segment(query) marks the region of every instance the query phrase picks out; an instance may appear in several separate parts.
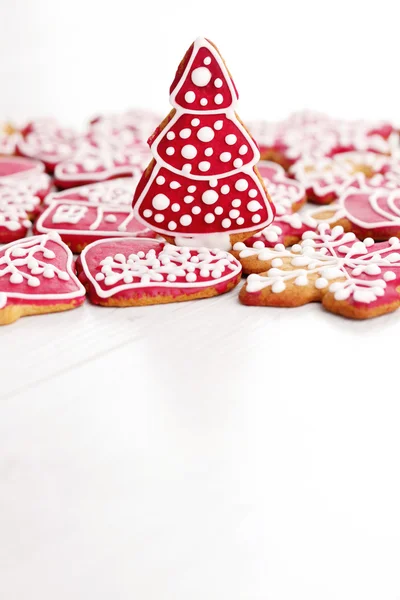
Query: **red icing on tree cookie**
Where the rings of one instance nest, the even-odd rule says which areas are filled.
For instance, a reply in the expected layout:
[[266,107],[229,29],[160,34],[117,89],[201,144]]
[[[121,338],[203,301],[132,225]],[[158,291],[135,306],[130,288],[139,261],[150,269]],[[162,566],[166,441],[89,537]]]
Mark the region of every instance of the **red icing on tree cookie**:
[[248,234],[261,229],[272,221],[274,212],[263,184],[255,168],[259,155],[258,147],[238,118],[234,111],[237,95],[234,85],[221,57],[215,47],[207,40],[199,38],[188,51],[171,87],[171,104],[176,107],[165,126],[158,128],[150,138],[149,143],[155,160],[145,172],[136,190],[133,206],[140,219],[152,229],[163,235],[173,237],[178,244],[231,248],[230,234]]

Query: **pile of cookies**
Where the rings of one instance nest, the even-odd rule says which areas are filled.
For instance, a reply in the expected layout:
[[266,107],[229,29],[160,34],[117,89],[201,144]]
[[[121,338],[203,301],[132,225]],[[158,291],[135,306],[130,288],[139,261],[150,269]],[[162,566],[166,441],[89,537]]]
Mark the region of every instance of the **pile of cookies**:
[[400,305],[400,136],[392,124],[383,122],[345,121],[310,112],[296,113],[280,123],[255,122],[246,127],[236,112],[238,91],[216,46],[201,37],[192,44],[180,64],[170,89],[171,111],[164,120],[149,112],[134,110],[116,115],[100,115],[90,121],[85,131],[74,131],[50,119],[33,120],[19,130],[7,122],[0,126],[0,324],[10,323],[22,316],[67,310],[81,305],[86,298],[101,306],[138,306],[211,297],[229,291],[248,275],[238,297],[243,304],[254,306],[298,306],[318,300],[331,312],[354,318],[368,318],[394,310]]

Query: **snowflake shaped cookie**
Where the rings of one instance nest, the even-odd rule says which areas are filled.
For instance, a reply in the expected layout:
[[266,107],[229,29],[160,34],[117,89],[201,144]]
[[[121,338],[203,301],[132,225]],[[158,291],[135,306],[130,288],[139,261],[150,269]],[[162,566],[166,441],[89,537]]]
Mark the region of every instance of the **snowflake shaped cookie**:
[[[303,242],[289,250],[278,244],[273,250],[265,248],[258,252],[257,257],[264,267],[264,273],[250,275],[240,293],[240,299],[243,304],[258,306],[269,306],[292,307],[299,306],[315,301],[320,301],[327,310],[347,317],[359,319],[373,317],[395,310],[400,304],[400,296],[397,289],[400,284],[400,240],[392,237],[388,242],[376,243],[369,237],[362,242],[352,233],[344,233],[343,228],[338,226],[330,230],[327,225],[319,225],[317,232],[308,232],[303,237]],[[253,249],[245,249],[240,252],[249,252]]]

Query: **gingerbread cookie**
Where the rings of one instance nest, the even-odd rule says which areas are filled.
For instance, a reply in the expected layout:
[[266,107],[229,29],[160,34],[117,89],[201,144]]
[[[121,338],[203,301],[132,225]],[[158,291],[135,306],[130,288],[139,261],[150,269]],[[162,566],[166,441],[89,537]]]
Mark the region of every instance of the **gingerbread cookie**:
[[62,161],[73,155],[85,142],[85,137],[73,130],[61,127],[58,123],[50,119],[41,119],[43,120],[33,121],[26,126],[23,132],[24,136],[19,141],[17,145],[18,153],[22,156],[40,160],[45,166],[48,173],[52,174],[57,164]]
[[104,139],[108,141],[117,141],[129,145],[138,141],[142,143],[146,142],[148,138],[160,122],[160,118],[149,110],[132,109],[121,113],[106,115],[99,115],[91,120],[89,126],[89,135],[95,139]]
[[361,121],[348,121],[333,119],[326,115],[308,111],[303,111],[292,115],[283,121],[275,123],[259,122],[251,124],[251,131],[259,142],[262,159],[271,160],[279,163],[287,169],[297,161],[306,158],[318,159],[322,157],[331,157],[335,154],[352,151],[369,151],[389,155],[399,152],[399,136],[392,125],[385,123],[372,123]]
[[57,232],[74,253],[79,253],[91,242],[101,239],[120,237],[155,237],[154,233],[134,218],[134,214],[130,206],[117,206],[101,204],[96,202],[69,200],[58,200],[50,203],[34,224],[34,233],[48,233],[52,231]]
[[377,174],[385,173],[397,168],[397,161],[386,156],[370,152],[349,152],[335,155],[331,158],[309,159],[300,160],[291,167],[291,173],[305,186],[308,200],[318,204],[328,204],[338,199],[347,187],[352,184],[356,177],[365,181]]
[[340,196],[338,204],[338,211],[336,215],[336,224],[342,225],[346,231],[353,231],[359,238],[371,237],[379,241],[387,240],[393,236],[400,237],[400,174],[391,173],[386,176],[377,176],[366,182],[357,182],[352,185]]
[[68,159],[58,164],[54,170],[55,184],[61,188],[68,188],[86,184],[105,181],[113,178],[138,176],[149,159],[149,150],[142,144],[127,146],[99,141],[95,144],[83,145],[81,150]]
[[250,275],[239,295],[241,303],[254,306],[268,306],[291,307],[299,306],[319,300],[327,310],[349,318],[361,319],[373,317],[393,311],[400,305],[400,296],[398,290],[400,283],[400,240],[392,237],[388,242],[376,243],[369,237],[362,242],[352,233],[344,233],[343,227],[334,227],[331,231],[327,225],[319,225],[318,231],[305,233],[302,244],[293,246],[291,251],[278,244],[273,250],[264,248],[258,255],[257,259],[262,263],[265,272]]
[[177,247],[164,242],[150,239],[127,238],[97,241],[85,248],[81,255],[78,267],[81,271],[80,278],[87,288],[89,298],[93,303],[105,306],[139,306],[206,298],[225,293],[237,285],[241,276],[241,265],[233,256],[224,251],[201,248]]
[[0,325],[9,324],[24,316],[62,311],[77,307],[83,303],[85,296],[85,290],[75,274],[72,253],[56,233],[37,236],[14,242],[0,248]]
[[82,202],[93,202],[98,204],[131,207],[133,193],[138,182],[138,178],[126,177],[109,180],[104,182],[69,188],[61,191],[48,194],[43,203],[48,206],[51,202],[58,200],[72,200]]
[[217,247],[230,250],[232,244],[249,236],[268,225],[273,219],[274,211],[264,185],[255,166],[259,159],[258,147],[235,113],[237,93],[234,83],[216,47],[206,39],[200,37],[190,47],[179,67],[171,87],[170,102],[174,108],[149,140],[154,159],[144,173],[135,193],[133,207],[139,218],[149,227],[177,245]]

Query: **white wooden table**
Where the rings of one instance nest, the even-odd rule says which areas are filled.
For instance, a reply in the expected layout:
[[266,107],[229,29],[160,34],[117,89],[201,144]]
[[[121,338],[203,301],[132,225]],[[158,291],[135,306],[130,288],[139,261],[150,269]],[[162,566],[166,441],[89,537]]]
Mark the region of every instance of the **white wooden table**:
[[209,300],[142,308],[108,309],[87,305],[68,313],[26,318],[0,330],[0,599],[5,600],[333,600],[398,600],[400,596],[400,429],[399,358],[400,312],[367,322],[353,322],[327,313],[317,304],[294,310],[243,307],[235,292]]

